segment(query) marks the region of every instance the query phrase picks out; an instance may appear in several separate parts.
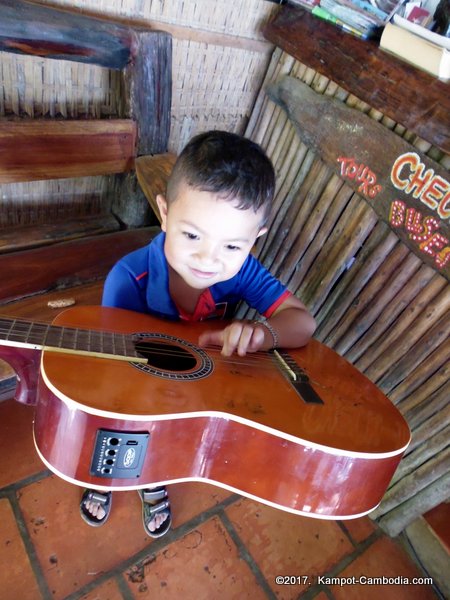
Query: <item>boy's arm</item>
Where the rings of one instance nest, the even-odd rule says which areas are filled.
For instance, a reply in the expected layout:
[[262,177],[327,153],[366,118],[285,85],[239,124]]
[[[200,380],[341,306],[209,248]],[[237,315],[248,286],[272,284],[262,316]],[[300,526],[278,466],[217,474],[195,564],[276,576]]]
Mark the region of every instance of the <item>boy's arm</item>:
[[294,296],[289,296],[274,312],[267,321],[270,328],[257,321],[235,321],[220,331],[206,331],[199,337],[199,344],[204,346],[209,345],[217,345],[222,346],[222,355],[229,356],[235,351],[240,355],[244,355],[248,352],[255,352],[259,350],[268,350],[274,347],[274,341],[277,346],[286,348],[300,347],[306,344],[312,336],[316,327],[315,320],[300,300]]

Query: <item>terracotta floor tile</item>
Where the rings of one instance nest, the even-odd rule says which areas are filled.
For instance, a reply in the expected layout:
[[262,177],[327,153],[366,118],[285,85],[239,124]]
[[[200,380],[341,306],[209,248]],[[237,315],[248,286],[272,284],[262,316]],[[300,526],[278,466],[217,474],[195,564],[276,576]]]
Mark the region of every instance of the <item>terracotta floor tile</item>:
[[26,406],[11,399],[0,402],[0,421],[1,425],[0,448],[0,455],[8,460],[2,460],[2,467],[0,471],[0,487],[4,487],[45,469],[35,450],[32,434],[32,423],[34,411],[33,407]]
[[164,600],[178,600],[184,598],[199,600],[221,599],[238,600],[249,598],[253,600],[262,600],[267,598],[263,590],[259,585],[248,565],[239,555],[239,551],[233,542],[219,518],[213,517],[196,529],[170,545],[156,555],[150,555],[140,563],[127,571],[125,575],[134,598],[141,600],[153,599]]
[[189,520],[208,509],[215,506],[230,496],[230,492],[215,486],[204,483],[184,483],[180,484],[174,484],[168,487],[168,492],[172,510],[173,526],[178,527]]
[[71,485],[56,477],[49,477],[41,481],[21,489],[19,502],[43,571],[55,599],[62,598],[94,580],[98,576],[144,548],[150,541],[143,529],[141,519],[141,504],[137,492],[119,492],[114,495],[111,514],[108,521],[100,528],[90,527],[82,521],[79,512],[79,502],[81,495],[81,488]]
[[278,575],[292,575],[300,577],[311,577],[326,570],[336,563],[346,554],[354,550],[351,544],[336,522],[303,517],[277,510],[249,500],[244,499],[227,508],[226,512],[241,538],[272,588],[280,599],[297,598],[300,592],[308,588],[308,583],[302,580],[295,586],[277,586],[274,579]]
[[[371,545],[366,551],[349,565],[346,569],[339,573],[339,577],[378,577],[397,578],[404,577],[410,580],[415,577],[424,577],[420,571],[403,549],[394,541],[387,537],[382,537]],[[400,582],[400,584],[382,585],[366,585],[356,584],[340,586],[330,586],[336,600],[361,600],[378,600],[382,598],[386,600],[436,600],[437,596],[430,585],[406,585]]]
[[41,597],[27,553],[15,521],[14,514],[8,499],[2,498],[0,501],[0,521],[1,525],[0,532],[0,595],[3,600],[35,600]]
[[371,534],[377,530],[377,528],[373,522],[371,521],[369,517],[364,517],[356,519],[352,519],[341,521],[355,542],[361,542],[368,538]]
[[86,594],[82,596],[82,600],[123,600],[123,596],[119,588],[117,583],[114,579],[110,579],[102,584],[98,585],[95,589]]

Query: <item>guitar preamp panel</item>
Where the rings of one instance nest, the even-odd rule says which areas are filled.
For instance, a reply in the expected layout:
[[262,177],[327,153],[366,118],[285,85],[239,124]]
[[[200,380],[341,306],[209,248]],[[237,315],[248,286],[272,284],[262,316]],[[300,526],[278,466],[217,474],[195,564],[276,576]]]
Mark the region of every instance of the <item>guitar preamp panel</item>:
[[150,435],[148,432],[129,432],[100,429],[97,432],[91,464],[90,474],[98,477],[109,478],[138,478],[141,473],[144,460]]

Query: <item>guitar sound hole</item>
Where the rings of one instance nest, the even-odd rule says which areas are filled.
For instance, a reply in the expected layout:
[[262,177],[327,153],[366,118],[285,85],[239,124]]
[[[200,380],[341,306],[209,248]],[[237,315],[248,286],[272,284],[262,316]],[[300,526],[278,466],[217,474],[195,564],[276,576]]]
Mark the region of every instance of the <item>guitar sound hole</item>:
[[190,371],[195,368],[197,361],[196,357],[186,349],[181,346],[149,340],[150,341],[139,341],[136,345],[136,350],[139,355],[147,359],[149,365],[156,369],[164,371],[172,371],[181,372]]

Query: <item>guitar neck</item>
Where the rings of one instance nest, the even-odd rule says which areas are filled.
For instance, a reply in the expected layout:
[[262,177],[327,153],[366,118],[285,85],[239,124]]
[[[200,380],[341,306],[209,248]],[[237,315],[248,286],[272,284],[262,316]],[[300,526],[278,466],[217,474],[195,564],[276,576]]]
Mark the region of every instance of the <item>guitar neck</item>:
[[132,336],[126,335],[120,333],[100,331],[50,325],[23,320],[0,318],[0,345],[38,350],[82,355],[128,361],[141,362],[146,362],[145,358],[138,356]]

